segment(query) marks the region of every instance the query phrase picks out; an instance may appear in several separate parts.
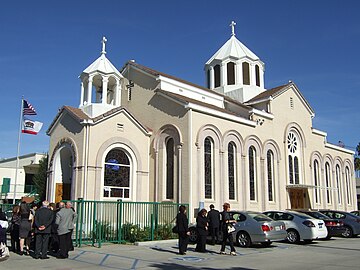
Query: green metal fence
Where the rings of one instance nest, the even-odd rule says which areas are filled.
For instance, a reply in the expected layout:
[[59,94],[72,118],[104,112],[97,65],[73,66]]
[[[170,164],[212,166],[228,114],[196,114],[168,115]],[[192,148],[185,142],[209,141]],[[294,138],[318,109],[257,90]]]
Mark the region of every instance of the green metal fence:
[[[154,202],[137,202],[111,201],[88,201],[80,199],[71,201],[77,214],[77,217],[72,237],[74,244],[78,246],[87,245],[91,245],[99,247],[104,243],[131,243],[139,241],[144,241],[161,240],[174,238],[178,237],[172,233],[172,228],[175,224],[175,220],[180,204],[163,202],[162,203]],[[0,206],[3,212],[9,211],[13,208],[14,204],[1,204]],[[188,204],[184,205],[188,208]]]
[[171,230],[174,225],[176,216],[180,204],[172,203],[142,202],[125,202],[120,200],[115,202],[95,201],[86,201],[81,199],[72,202],[77,212],[77,219],[75,229],[73,233],[74,242],[79,246],[86,244],[101,247],[102,243],[124,243],[129,242],[158,240],[175,238],[176,237]]

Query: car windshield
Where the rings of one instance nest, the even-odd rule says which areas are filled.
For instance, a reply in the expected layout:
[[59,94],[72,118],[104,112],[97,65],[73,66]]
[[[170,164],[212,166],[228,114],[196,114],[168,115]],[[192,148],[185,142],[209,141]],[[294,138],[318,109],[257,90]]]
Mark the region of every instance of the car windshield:
[[301,213],[291,213],[294,215],[302,219],[306,219],[313,218],[311,216]]
[[255,220],[259,222],[266,221],[272,221],[272,219],[265,215],[261,213],[252,212],[248,212],[248,215],[254,219]]
[[319,212],[306,212],[305,214],[318,219],[329,219],[329,217]]

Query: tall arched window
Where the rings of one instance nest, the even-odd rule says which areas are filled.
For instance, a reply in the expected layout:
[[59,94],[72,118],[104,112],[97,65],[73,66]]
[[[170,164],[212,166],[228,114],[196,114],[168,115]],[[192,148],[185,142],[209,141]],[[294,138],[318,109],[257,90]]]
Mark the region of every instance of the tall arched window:
[[267,153],[267,169],[268,195],[268,200],[270,201],[274,201],[274,178],[275,174],[274,169],[274,155],[272,151],[273,150],[268,150]]
[[220,65],[215,65],[214,68],[214,86],[215,88],[220,86]]
[[298,139],[298,138],[294,132],[289,132],[288,136],[287,137],[287,142],[289,169],[289,183],[292,184],[299,184],[300,182],[300,164],[299,159],[300,149],[300,145]]
[[342,204],[341,187],[340,185],[341,179],[341,175],[340,166],[338,165],[336,165],[336,171],[335,169],[336,179],[337,192],[338,200],[338,204],[342,205],[340,204]]
[[246,85],[250,85],[250,68],[249,63],[245,62],[242,63],[243,79],[243,84]]
[[122,198],[130,198],[130,181],[131,169],[130,160],[127,154],[121,149],[115,148],[117,149],[113,149],[106,155],[104,167],[104,190],[103,197]]
[[211,74],[210,70],[207,70],[207,86],[210,90],[210,78]]
[[204,180],[205,188],[205,199],[211,199],[212,197],[213,174],[213,142],[211,138],[210,137],[206,137],[204,143],[204,170],[205,170],[204,174],[205,178]]
[[235,175],[236,169],[235,171],[236,165],[236,157],[235,152],[236,154],[236,148],[234,144],[235,143],[230,142],[228,145],[228,174],[229,194],[229,199],[231,200],[235,200]]
[[320,195],[319,174],[319,162],[316,160],[314,160],[313,169],[314,184],[315,188],[315,203],[320,203],[321,200]]
[[166,199],[174,199],[174,140],[173,138],[169,138],[166,143]]
[[234,85],[235,83],[235,64],[233,62],[229,62],[228,64],[227,62],[227,85]]
[[255,65],[255,74],[256,82],[256,86],[259,86],[260,88],[260,70],[258,65]]
[[252,146],[250,146],[249,149],[248,153],[249,157],[249,184],[250,200],[256,200],[256,158],[256,149]]
[[325,175],[326,193],[327,203],[330,204],[331,204],[331,176],[330,165],[327,161],[325,164]]
[[351,204],[350,184],[350,172],[349,167],[346,167],[345,170],[345,176],[346,192],[347,204]]

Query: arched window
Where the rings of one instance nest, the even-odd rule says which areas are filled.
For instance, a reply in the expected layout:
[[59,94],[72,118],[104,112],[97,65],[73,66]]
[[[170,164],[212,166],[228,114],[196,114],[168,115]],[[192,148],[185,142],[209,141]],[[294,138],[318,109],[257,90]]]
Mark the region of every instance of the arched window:
[[327,203],[330,204],[331,202],[331,176],[330,165],[327,161],[325,164],[325,175],[326,193]]
[[350,184],[350,172],[349,167],[346,167],[345,170],[345,176],[346,192],[347,204],[351,204]]
[[214,86],[215,88],[220,86],[220,65],[215,65],[214,68]]
[[268,200],[270,201],[274,201],[274,175],[275,177],[274,168],[274,155],[272,151],[273,150],[268,150],[267,153],[267,169],[268,195]]
[[210,78],[211,74],[210,70],[207,70],[207,86],[210,90]]
[[319,162],[316,160],[314,160],[313,169],[314,184],[315,188],[315,203],[320,203],[320,195],[319,174]]
[[338,165],[336,165],[336,171],[335,169],[336,177],[336,184],[337,188],[338,204],[342,205],[340,204],[342,204],[341,187],[340,184],[341,180],[340,176],[341,178],[340,166]]
[[106,155],[104,167],[104,190],[103,197],[120,198],[130,198],[130,181],[131,169],[130,160],[127,154],[121,149],[115,148],[117,149],[113,149]]
[[173,138],[169,138],[166,143],[166,199],[174,199],[174,140]]
[[204,167],[205,173],[204,171],[205,181],[205,198],[207,199],[211,199],[212,197],[213,174],[213,146],[213,142],[211,138],[210,137],[206,137],[204,143]]
[[250,145],[248,154],[249,156],[249,176],[250,200],[256,200],[256,158],[256,150],[252,145],[251,147]]
[[287,142],[289,169],[289,183],[292,184],[299,184],[300,182],[300,163],[299,159],[300,151],[300,146],[297,135],[293,132],[289,132],[288,136],[287,137]]
[[256,82],[256,86],[259,86],[260,88],[260,70],[258,65],[255,65],[255,74]]
[[235,200],[235,175],[236,169],[235,171],[236,165],[236,157],[235,152],[236,154],[236,148],[234,144],[235,143],[230,142],[228,145],[228,174],[229,194],[229,199],[231,200]]
[[250,85],[250,68],[249,63],[245,62],[242,63],[243,79],[243,84],[246,85]]
[[227,62],[227,85],[234,85],[235,83],[235,64],[233,62],[229,62],[228,64]]

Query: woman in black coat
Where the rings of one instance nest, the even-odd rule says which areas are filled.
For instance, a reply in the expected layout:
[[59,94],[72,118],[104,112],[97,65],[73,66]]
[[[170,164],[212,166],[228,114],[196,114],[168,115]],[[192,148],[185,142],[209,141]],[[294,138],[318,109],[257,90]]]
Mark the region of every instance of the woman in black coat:
[[188,219],[186,213],[186,207],[182,204],[179,208],[179,212],[176,217],[176,225],[178,229],[179,241],[179,254],[181,255],[185,255],[187,250],[187,246],[189,241],[189,237],[190,233],[188,229]]
[[208,228],[207,211],[206,209],[202,209],[198,214],[197,218],[196,219],[197,237],[197,244],[195,250],[195,251],[200,252],[206,252],[206,241],[208,233]]

